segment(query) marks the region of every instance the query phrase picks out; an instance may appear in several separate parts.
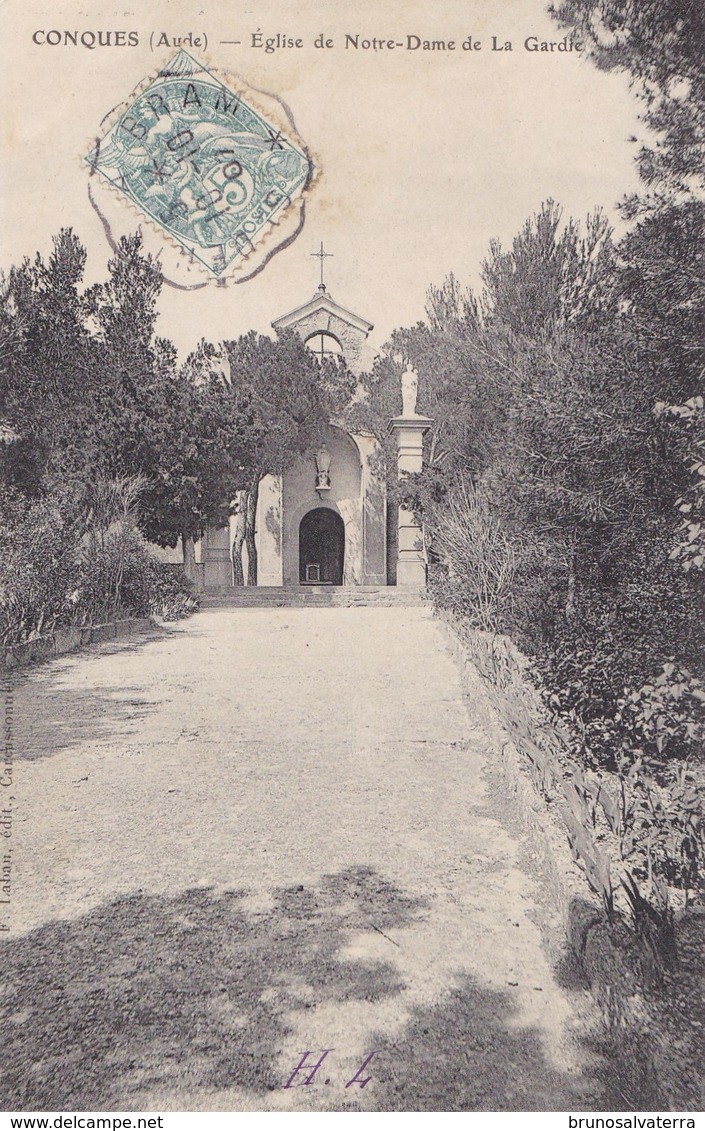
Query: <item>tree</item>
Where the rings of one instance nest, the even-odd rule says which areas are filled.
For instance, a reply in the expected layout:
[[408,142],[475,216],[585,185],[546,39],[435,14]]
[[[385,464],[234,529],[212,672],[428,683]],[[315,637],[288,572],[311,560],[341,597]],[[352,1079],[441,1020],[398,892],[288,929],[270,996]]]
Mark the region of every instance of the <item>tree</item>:
[[671,424],[671,441],[678,451],[691,476],[684,497],[677,499],[678,512],[683,516],[676,534],[670,557],[679,562],[687,573],[692,569],[705,571],[705,404],[703,396],[696,396],[680,405],[666,405],[659,402],[655,407],[656,418],[677,423],[675,428]]
[[207,525],[227,521],[227,501],[242,481],[242,468],[253,461],[247,451],[248,419],[237,413],[214,348],[202,343],[184,366],[178,367],[173,345],[156,334],[157,301],[163,281],[158,263],[143,251],[139,234],[120,241],[105,281],[82,291],[86,254],[75,234],[65,229],[55,238],[53,251],[46,264],[40,255],[10,272],[0,306],[0,418],[14,441],[0,455],[5,480],[33,498],[67,483],[80,495],[85,484],[138,474],[144,481],[138,522],[148,538],[164,546],[182,541],[185,562],[193,575],[193,542]]
[[3,301],[3,317],[13,348],[0,365],[0,399],[3,415],[21,436],[13,452],[16,484],[29,494],[41,492],[44,474],[62,479],[74,476],[84,480],[93,474],[120,475],[137,470],[149,476],[153,459],[154,430],[161,391],[174,370],[175,354],[171,344],[155,337],[156,301],[161,285],[161,272],[150,256],[142,256],[140,236],[123,239],[108,266],[108,281],[81,291],[87,253],[71,230],[63,230],[54,240],[54,249],[46,264],[40,255],[11,271]]
[[170,444],[182,405],[176,389],[176,354],[172,344],[156,335],[157,301],[162,285],[161,269],[152,256],[143,254],[141,235],[135,234],[120,241],[115,256],[109,261],[107,280],[90,288],[86,295],[87,310],[98,327],[92,344],[98,359],[101,378],[94,388],[93,434],[88,438],[95,458],[105,464],[110,474],[120,474],[134,468],[150,479],[157,473],[165,446]]
[[[702,386],[705,369],[705,342],[701,331],[705,317],[705,10],[699,0],[564,0],[552,12],[565,26],[572,25],[586,40],[598,68],[626,72],[640,102],[646,133],[636,157],[644,191],[624,201],[623,214],[634,223],[619,246],[618,286],[631,333],[638,339],[643,372],[657,376],[649,386],[660,422],[659,445],[673,466],[681,456],[683,422],[687,419],[691,432],[702,428]],[[682,494],[688,490],[675,474],[669,488],[674,516],[677,508],[692,505]],[[692,585],[685,595],[697,610],[702,599],[702,590]],[[666,551],[673,538],[667,538],[662,549]],[[682,561],[692,560],[686,548]]]
[[662,197],[702,196],[705,189],[705,9],[699,0],[565,0],[549,10],[563,26],[573,28],[588,44],[594,61],[600,69],[626,71],[643,107],[642,118],[650,134],[639,149],[638,159],[640,175],[649,190]]
[[702,390],[702,373],[705,368],[705,341],[702,330],[705,319],[705,201],[688,200],[677,204],[669,203],[641,216],[624,238],[618,248],[620,267],[619,285],[623,302],[630,314],[633,328],[652,367],[658,370],[673,399],[686,400]]
[[556,19],[586,40],[593,60],[601,70],[626,72],[640,103],[645,134],[636,159],[645,191],[627,198],[621,206],[626,219],[636,222],[618,247],[622,269],[618,281],[622,301],[634,316],[634,324],[654,365],[668,373],[669,382],[679,371],[682,385],[674,399],[684,401],[700,392],[699,376],[705,364],[702,324],[705,313],[705,10],[699,0],[566,0],[550,9]]
[[365,382],[369,395],[366,411],[380,433],[398,407],[399,359],[410,360],[419,372],[419,409],[437,420],[428,442],[426,469],[410,482],[407,494],[425,522],[430,551],[444,560],[472,560],[457,532],[465,521],[467,546],[480,529],[493,532],[484,543],[501,551],[495,567],[506,578],[501,558],[508,543],[514,556],[513,586],[501,588],[507,602],[498,619],[534,647],[563,632],[568,621],[578,626],[589,605],[614,610],[625,606],[625,590],[643,576],[644,561],[661,556],[674,527],[673,503],[684,488],[684,468],[667,446],[653,412],[655,401],[681,395],[682,372],[660,368],[637,319],[623,303],[621,261],[604,217],[597,212],[582,227],[570,219],[564,224],[559,207],[549,201],[527,222],[507,250],[494,241],[482,269],[483,289],[479,297],[463,291],[454,278],[430,291],[426,322],[394,333],[387,350]]
[[202,341],[180,369],[161,386],[161,399],[153,407],[155,411],[152,444],[157,456],[145,502],[144,528],[148,537],[162,546],[173,546],[181,540],[187,575],[195,576],[194,543],[208,526],[223,526],[229,521],[230,501],[242,486],[247,468],[252,461],[252,445],[255,438],[247,415],[240,412],[232,397],[220,355],[214,347]]
[[257,584],[257,553],[255,537],[255,521],[260,481],[267,474],[281,475],[301,455],[312,448],[331,417],[341,411],[355,389],[354,379],[343,363],[330,359],[320,362],[294,331],[285,331],[273,339],[251,332],[234,341],[225,342],[230,374],[230,395],[235,416],[248,422],[250,432],[249,457],[246,469],[246,482],[239,494],[233,556],[236,583],[243,583],[242,546],[246,544],[248,559],[248,585]]
[[63,229],[55,239],[53,251],[46,263],[40,255],[11,270],[2,293],[2,350],[0,354],[0,414],[19,438],[2,453],[3,478],[31,497],[39,496],[45,471],[57,452],[79,452],[91,421],[92,392],[96,375],[92,364],[90,335],[86,323],[86,306],[80,289],[87,253],[71,229]]

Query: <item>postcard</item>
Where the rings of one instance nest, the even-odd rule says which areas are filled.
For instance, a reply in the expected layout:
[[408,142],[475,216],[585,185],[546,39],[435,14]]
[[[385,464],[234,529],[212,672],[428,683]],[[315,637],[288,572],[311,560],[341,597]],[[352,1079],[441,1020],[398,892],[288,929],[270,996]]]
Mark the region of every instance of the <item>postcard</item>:
[[541,0],[408,0],[111,3],[106,0],[7,0],[2,41],[2,367],[0,405],[0,568],[4,749],[0,773],[0,1096],[6,1113],[122,1113],[123,1126],[169,1126],[176,1113],[440,1112],[517,1113],[622,1113],[610,1126],[657,1126],[637,1115],[702,1109],[703,784],[702,545],[703,343],[702,27],[692,13],[673,23],[664,2],[639,13],[607,0],[568,0],[557,13]]

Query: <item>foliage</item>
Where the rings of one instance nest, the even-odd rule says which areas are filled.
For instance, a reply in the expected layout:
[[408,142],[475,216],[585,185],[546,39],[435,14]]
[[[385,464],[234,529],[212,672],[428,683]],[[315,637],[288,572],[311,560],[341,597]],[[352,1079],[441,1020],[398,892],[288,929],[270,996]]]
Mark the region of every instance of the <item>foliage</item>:
[[460,629],[470,654],[487,683],[488,691],[511,738],[525,760],[535,786],[549,804],[557,806],[574,859],[598,899],[609,923],[619,934],[627,916],[636,944],[646,984],[657,984],[677,960],[673,926],[674,892],[685,907],[693,895],[705,895],[705,822],[695,776],[689,764],[624,753],[612,768],[586,769],[579,745],[566,746],[567,729],[565,714],[555,715],[529,687],[526,662],[506,638]]
[[256,440],[247,411],[238,411],[229,393],[227,357],[203,340],[178,371],[163,383],[161,404],[157,401],[150,410],[156,414],[157,433],[152,441],[155,463],[152,471],[143,528],[148,538],[162,546],[173,546],[181,539],[185,561],[189,544],[198,539],[207,526],[224,526],[228,521],[230,501],[241,486],[254,456]]
[[[0,447],[0,477],[28,497],[40,499],[60,481],[80,485],[139,476],[143,479],[137,523],[147,538],[165,547],[182,541],[185,562],[193,543],[207,526],[227,524],[232,500],[244,490],[251,581],[257,580],[254,523],[258,484],[264,473],[279,473],[313,444],[322,427],[346,409],[357,384],[345,365],[328,359],[322,366],[295,333],[282,334],[276,341],[251,333],[219,350],[203,341],[180,367],[173,346],[156,334],[157,304],[163,281],[158,261],[144,253],[139,234],[121,240],[109,264],[106,280],[83,288],[86,252],[73,231],[64,230],[55,238],[53,251],[46,261],[40,255],[12,270],[0,296],[0,417],[5,435],[14,440]],[[94,500],[98,509],[109,501]]]
[[148,480],[142,475],[132,476],[124,475],[111,478],[97,476],[83,485],[80,501],[79,519],[82,527],[91,539],[103,545],[106,537],[114,524],[136,522],[138,515],[138,506],[149,484]]
[[679,449],[690,473],[690,482],[683,496],[676,500],[676,505],[683,518],[676,532],[675,543],[670,555],[671,559],[677,561],[685,571],[705,569],[705,416],[703,396],[697,395],[681,405],[668,406],[659,401],[655,407],[655,415],[659,418],[673,421],[678,427]]
[[27,501],[17,490],[5,488],[0,497],[0,638],[5,645],[29,640],[63,626],[101,623],[131,615],[143,616],[157,610],[167,619],[187,614],[197,607],[186,581],[167,574],[154,559],[136,525],[138,501],[146,486],[141,478],[97,479],[86,485],[73,481],[37,500]]
[[647,186],[662,193],[701,193],[705,186],[705,10],[698,0],[563,0],[550,10],[563,25],[571,27],[586,41],[598,68],[626,72],[642,106],[642,119],[648,131],[637,157],[641,176]]
[[[645,227],[627,248],[615,248],[603,216],[594,214],[582,229],[574,220],[563,224],[560,209],[550,200],[526,223],[507,251],[494,242],[483,268],[484,290],[478,298],[462,290],[454,277],[430,292],[426,323],[396,333],[366,381],[365,413],[381,435],[403,363],[409,361],[418,369],[420,410],[436,420],[427,444],[425,471],[405,484],[404,499],[424,522],[436,601],[484,628],[508,632],[535,657],[556,709],[562,711],[588,764],[614,767],[621,753],[649,737],[624,699],[643,696],[669,662],[700,680],[705,674],[701,624],[703,587],[670,560],[677,522],[676,499],[685,501],[690,473],[685,447],[653,405],[675,403],[693,383],[693,361],[680,354],[669,364],[671,339],[654,333],[659,306],[654,272],[632,304],[624,304],[626,270],[633,271],[647,243]],[[670,735],[651,736],[646,747],[675,756],[699,757],[701,740],[695,699],[689,697],[678,708],[687,715]],[[658,286],[666,286],[670,276],[665,268]]]
[[513,333],[535,338],[553,333],[561,326],[576,325],[586,330],[600,325],[614,310],[617,297],[613,272],[614,254],[609,223],[600,209],[588,216],[584,229],[571,217],[564,223],[561,209],[550,199],[533,218],[528,219],[512,242],[511,250],[505,251],[498,240],[490,241],[490,252],[482,267],[484,289],[479,305],[487,323],[505,327]]
[[203,345],[179,368],[173,345],[156,335],[157,301],[163,281],[157,261],[143,253],[140,236],[122,239],[109,265],[106,281],[81,290],[86,254],[74,233],[65,230],[55,238],[53,253],[46,262],[39,255],[11,272],[0,303],[0,416],[18,437],[0,453],[0,475],[31,497],[38,497],[57,480],[90,483],[96,475],[114,481],[137,474],[147,480],[141,495],[139,526],[150,539],[164,546],[199,537],[205,525],[227,521],[227,505],[252,454],[246,417],[234,413],[214,348]]
[[[426,322],[396,332],[366,383],[368,416],[373,419],[377,395],[386,415],[401,356],[419,372],[419,409],[437,421],[428,440],[425,471],[408,482],[405,496],[425,525],[435,602],[459,616],[463,625],[484,629],[493,641],[487,671],[497,689],[497,704],[540,792],[559,808],[574,857],[613,925],[630,921],[646,978],[657,982],[674,960],[673,891],[687,904],[694,891],[705,896],[705,825],[691,765],[701,764],[705,737],[702,567],[703,506],[702,319],[705,314],[703,208],[693,199],[642,210],[639,220],[618,246],[599,213],[581,227],[549,201],[524,226],[507,250],[492,242],[479,296],[464,292],[453,277],[430,291]],[[497,632],[506,632],[530,654],[532,676],[543,693],[540,727],[515,686],[523,681],[494,649]]]
[[182,619],[190,615],[198,609],[198,601],[194,593],[193,586],[181,568],[153,560],[151,564],[150,597],[150,611],[167,622]]
[[321,426],[327,422],[327,406],[321,394],[321,367],[315,356],[292,330],[272,339],[252,332],[226,344],[230,376],[230,394],[234,404],[242,411],[248,411],[258,435],[254,446],[258,465],[255,470],[259,474],[283,472],[293,458],[309,447]]
[[492,514],[487,502],[475,487],[462,482],[448,497],[443,521],[439,526],[433,549],[448,563],[447,604],[453,608],[454,596],[462,592],[463,598],[462,611],[473,626],[489,629],[496,625],[509,598],[515,571],[515,553],[501,525]]
[[134,528],[121,525],[109,532],[100,543],[80,555],[77,565],[75,598],[72,619],[74,623],[103,623],[129,615],[146,616],[150,611],[151,587],[151,557],[143,539]]
[[274,340],[253,332],[225,344],[229,372],[226,396],[237,419],[246,419],[250,437],[249,457],[243,471],[237,510],[238,519],[233,558],[236,582],[243,583],[242,548],[246,542],[248,557],[248,585],[257,584],[257,557],[254,528],[260,480],[267,474],[281,474],[301,455],[312,448],[331,419],[344,411],[355,391],[356,382],[342,360],[327,358],[321,363],[295,332],[283,331]]
[[54,239],[54,251],[46,263],[39,255],[11,271],[2,294],[3,349],[0,355],[0,401],[3,417],[20,438],[2,453],[3,478],[35,498],[41,491],[42,476],[54,452],[79,448],[91,430],[91,388],[98,375],[92,371],[85,306],[79,289],[85,266],[86,252],[71,230],[64,230]]
[[76,595],[77,571],[76,563],[80,545],[80,526],[62,498],[50,498],[31,502],[28,506],[17,491],[4,489],[0,502],[0,638],[3,644],[17,643],[51,631],[58,624],[73,623]]
[[627,739],[622,745],[626,755],[682,760],[701,752],[705,738],[705,685],[688,670],[677,669],[673,663],[667,663],[654,679],[626,695],[620,702],[615,721],[620,724]]
[[[665,389],[671,390],[674,403],[680,403],[702,391],[702,373],[705,366],[705,342],[701,331],[705,314],[705,201],[686,200],[666,203],[640,216],[624,237],[617,250],[618,256],[620,297],[643,354]],[[655,389],[656,399],[660,399],[660,390]]]
[[[697,600],[687,576],[666,560],[665,548],[662,560],[651,561],[638,572],[623,578],[612,594],[601,591],[577,595],[579,614],[569,621],[558,617],[549,637],[534,647],[536,666],[548,691],[551,707],[570,721],[577,753],[591,765],[614,766],[623,749],[641,750],[648,737],[645,752],[658,756],[701,758],[702,743],[697,696],[678,699],[683,678],[677,673],[686,672],[695,689],[702,674],[702,632]],[[667,740],[665,731],[656,744],[653,728],[641,724],[635,707],[660,694],[667,700],[670,695],[682,722]],[[669,689],[670,673],[674,673],[672,693]]]

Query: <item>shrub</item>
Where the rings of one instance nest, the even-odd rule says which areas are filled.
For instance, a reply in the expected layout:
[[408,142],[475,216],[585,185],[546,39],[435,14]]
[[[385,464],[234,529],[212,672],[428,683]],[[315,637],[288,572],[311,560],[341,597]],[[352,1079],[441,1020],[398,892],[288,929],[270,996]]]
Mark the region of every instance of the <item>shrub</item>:
[[471,625],[487,630],[496,629],[503,616],[510,595],[515,569],[515,553],[500,521],[492,515],[480,491],[467,481],[461,481],[449,495],[445,507],[437,512],[433,551],[443,559],[444,566],[435,570],[434,591],[440,604],[467,618]]
[[677,759],[686,760],[702,751],[705,738],[705,686],[690,671],[678,668],[671,662],[664,665],[657,676],[620,700],[615,722],[625,734],[630,754],[656,759]]
[[690,472],[691,480],[685,495],[677,500],[677,506],[682,518],[671,554],[671,559],[677,561],[687,573],[691,569],[705,571],[705,409],[703,397],[698,395],[679,405],[666,406],[663,402],[658,402],[653,412],[657,418],[669,423],[675,438],[676,447]]
[[29,504],[14,492],[4,491],[0,499],[0,638],[3,644],[18,643],[51,631],[56,625],[72,623],[74,617],[76,578],[76,558],[80,542],[80,530],[64,500],[53,497]]
[[30,503],[15,491],[0,491],[0,640],[4,645],[18,643],[49,632],[62,625],[100,623],[131,615],[144,616],[154,611],[169,621],[191,614],[198,606],[182,570],[155,562],[124,500],[133,500],[132,480],[105,481],[101,492],[89,496],[108,500],[113,512],[103,505],[98,522],[94,521],[95,504],[86,509],[87,490],[58,489],[39,501]]
[[613,769],[624,752],[633,758],[643,754],[656,759],[702,757],[703,709],[699,697],[705,666],[703,659],[701,576],[685,573],[664,554],[660,560],[644,555],[644,560],[626,564],[620,582],[611,590],[596,588],[579,592],[577,614],[571,618],[560,615],[550,636],[533,648],[549,707],[571,723],[575,737],[575,752],[590,765],[602,765]]
[[178,620],[188,616],[198,610],[199,605],[192,585],[187,578],[182,567],[159,562],[152,558],[151,565],[150,592],[150,611],[168,621]]
[[82,623],[99,623],[130,615],[143,616],[150,612],[152,581],[151,556],[144,540],[136,530],[128,525],[117,524],[102,540],[102,544],[91,540],[78,563],[75,597],[75,619]]

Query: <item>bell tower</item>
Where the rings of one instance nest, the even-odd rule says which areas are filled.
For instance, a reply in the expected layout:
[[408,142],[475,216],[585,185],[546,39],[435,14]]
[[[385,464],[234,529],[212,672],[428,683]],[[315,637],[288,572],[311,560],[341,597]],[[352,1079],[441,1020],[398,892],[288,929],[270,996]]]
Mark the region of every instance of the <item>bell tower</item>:
[[351,371],[357,375],[364,367],[364,346],[374,324],[339,305],[328,292],[324,279],[324,261],[333,254],[325,251],[321,242],[319,251],[311,254],[320,260],[320,282],[312,298],[300,306],[273,321],[271,325],[274,330],[294,329],[319,357],[343,355]]

